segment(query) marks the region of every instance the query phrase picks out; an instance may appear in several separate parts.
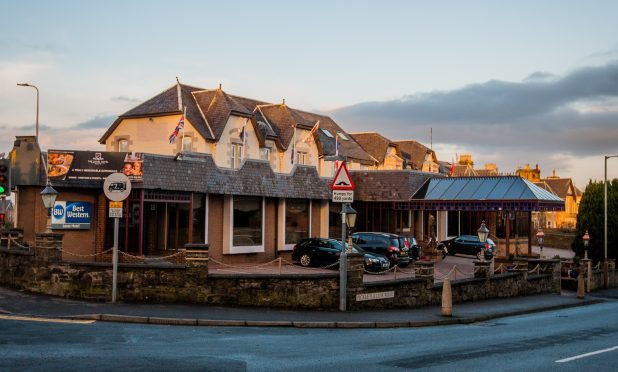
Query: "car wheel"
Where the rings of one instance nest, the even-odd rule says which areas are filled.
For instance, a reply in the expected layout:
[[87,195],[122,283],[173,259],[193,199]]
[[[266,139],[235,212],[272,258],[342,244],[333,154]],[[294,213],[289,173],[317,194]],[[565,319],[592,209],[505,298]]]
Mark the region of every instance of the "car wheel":
[[306,254],[301,255],[299,262],[300,261],[301,266],[306,267],[310,266],[312,261],[311,256],[307,254]]

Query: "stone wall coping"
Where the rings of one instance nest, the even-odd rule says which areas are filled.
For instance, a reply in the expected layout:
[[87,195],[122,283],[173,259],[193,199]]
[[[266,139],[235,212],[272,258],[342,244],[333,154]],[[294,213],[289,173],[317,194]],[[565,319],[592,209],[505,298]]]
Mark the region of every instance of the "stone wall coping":
[[370,282],[363,283],[363,287],[367,288],[370,287],[380,287],[389,286],[408,283],[424,283],[428,280],[421,278],[403,278],[399,279],[395,279],[382,281]]
[[35,254],[34,252],[30,250],[18,249],[9,249],[4,247],[0,247],[0,252],[2,253],[19,255],[26,256],[34,256]]
[[540,280],[553,277],[552,274],[548,274],[544,273],[545,274],[530,274],[528,275],[528,279],[529,281],[534,280]]
[[335,273],[303,274],[284,274],[280,275],[276,274],[212,274],[208,273],[208,278],[219,279],[236,279],[240,280],[249,279],[271,279],[294,280],[302,280],[325,279],[332,279],[339,278],[339,273]]

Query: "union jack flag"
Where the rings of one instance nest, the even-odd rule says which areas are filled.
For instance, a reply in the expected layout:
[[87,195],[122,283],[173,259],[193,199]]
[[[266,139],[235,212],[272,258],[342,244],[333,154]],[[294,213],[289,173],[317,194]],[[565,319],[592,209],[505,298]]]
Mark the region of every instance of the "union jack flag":
[[181,117],[176,127],[172,133],[169,138],[169,143],[172,144],[174,143],[176,138],[180,131],[181,130],[184,128],[184,115],[181,115]]

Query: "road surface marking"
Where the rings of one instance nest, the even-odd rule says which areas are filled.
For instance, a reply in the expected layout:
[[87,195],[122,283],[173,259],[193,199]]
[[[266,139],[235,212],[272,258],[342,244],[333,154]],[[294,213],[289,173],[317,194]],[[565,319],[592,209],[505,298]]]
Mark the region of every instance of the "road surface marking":
[[611,351],[617,350],[618,346],[617,346],[605,349],[587,353],[567,358],[555,361],[558,363],[570,362],[570,361],[582,358]]
[[22,316],[4,315],[0,314],[0,319],[11,320],[27,321],[42,322],[61,323],[82,324],[90,324],[95,322],[95,320],[78,320],[68,319],[48,318],[36,317]]

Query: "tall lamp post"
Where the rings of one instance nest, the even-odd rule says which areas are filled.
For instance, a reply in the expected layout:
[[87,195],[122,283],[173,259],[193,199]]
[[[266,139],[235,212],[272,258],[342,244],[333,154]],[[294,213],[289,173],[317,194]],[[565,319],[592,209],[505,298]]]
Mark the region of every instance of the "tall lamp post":
[[537,242],[540,248],[540,258],[542,259],[544,258],[543,251],[544,235],[546,234],[541,230],[543,229],[539,228],[536,234]]
[[607,248],[608,242],[607,233],[608,218],[607,207],[607,198],[608,200],[607,193],[607,160],[610,158],[618,158],[618,155],[603,156],[605,161],[604,164],[604,220],[604,261],[607,262],[607,255],[608,257]]
[[344,203],[342,206],[341,217],[342,215],[342,251],[340,255],[339,269],[340,271],[340,286],[339,307],[340,311],[346,311],[347,303],[346,299],[347,293],[347,256],[348,250],[346,247],[346,225],[350,229],[354,228],[356,220],[357,212],[351,207],[349,203]]
[[584,247],[585,253],[584,259],[588,259],[588,249],[590,237],[587,229],[586,231],[582,238],[583,240]]
[[[483,220],[480,227],[477,231],[478,237],[483,247],[485,247],[489,233],[489,229],[485,226],[485,221]],[[481,252],[480,258],[478,258],[482,261],[484,261],[484,252]]]
[[36,129],[35,136],[35,142],[38,143],[39,131],[39,88],[34,85],[26,83],[18,83],[17,86],[27,87],[31,87],[35,89],[36,91],[36,120],[35,131]]

